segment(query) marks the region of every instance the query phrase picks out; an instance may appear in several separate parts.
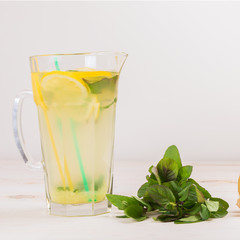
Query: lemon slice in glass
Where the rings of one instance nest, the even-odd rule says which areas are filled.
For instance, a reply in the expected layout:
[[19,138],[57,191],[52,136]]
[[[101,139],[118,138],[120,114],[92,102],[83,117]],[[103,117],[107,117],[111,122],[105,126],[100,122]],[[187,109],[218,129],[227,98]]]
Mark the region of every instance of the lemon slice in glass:
[[83,72],[65,72],[56,71],[49,73],[45,73],[40,80],[40,84],[42,99],[45,105],[49,108],[54,108],[58,109],[59,113],[68,115],[73,119],[77,121],[82,121],[80,120],[88,121],[93,116],[95,120],[98,118],[100,105],[96,96],[92,95],[87,83],[82,80],[83,76],[87,73]]
[[55,72],[50,73],[52,74],[45,74],[41,80],[40,84],[41,88],[42,96],[44,101],[47,106],[55,106],[78,105],[82,103],[88,96],[90,92],[89,88],[85,82],[81,78],[78,73]]

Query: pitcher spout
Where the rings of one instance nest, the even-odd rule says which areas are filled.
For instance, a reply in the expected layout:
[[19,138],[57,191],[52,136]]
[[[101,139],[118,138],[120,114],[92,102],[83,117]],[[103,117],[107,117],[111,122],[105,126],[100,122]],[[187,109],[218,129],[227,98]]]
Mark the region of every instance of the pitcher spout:
[[116,72],[120,73],[128,56],[128,54],[124,52],[117,52],[119,53],[114,53],[116,54],[115,57],[116,65],[118,66],[116,66],[118,71]]

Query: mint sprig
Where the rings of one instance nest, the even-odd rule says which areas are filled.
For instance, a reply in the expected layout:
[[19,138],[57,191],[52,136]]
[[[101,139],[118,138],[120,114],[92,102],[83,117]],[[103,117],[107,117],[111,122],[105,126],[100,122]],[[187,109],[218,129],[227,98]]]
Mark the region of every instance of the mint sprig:
[[120,210],[123,210],[125,215],[119,217],[133,218],[137,221],[142,221],[148,218],[152,215],[155,215],[154,220],[165,222],[173,222],[177,224],[190,223],[194,223],[204,221],[210,218],[220,218],[227,215],[228,203],[222,199],[218,198],[213,198],[209,192],[190,177],[192,172],[192,166],[182,166],[180,155],[177,147],[173,145],[168,148],[165,153],[163,159],[160,160],[156,167],[152,165],[149,169],[150,174],[146,176],[147,181],[139,189],[137,193],[138,197],[130,197],[111,194],[107,194],[108,200]]

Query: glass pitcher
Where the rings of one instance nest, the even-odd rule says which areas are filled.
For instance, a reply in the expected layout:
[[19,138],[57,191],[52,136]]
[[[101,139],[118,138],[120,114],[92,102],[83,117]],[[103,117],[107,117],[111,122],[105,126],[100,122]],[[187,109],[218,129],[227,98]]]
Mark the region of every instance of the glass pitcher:
[[[111,207],[105,195],[112,192],[112,161],[114,138],[115,115],[119,74],[128,55],[121,52],[94,52],[92,53],[62,54],[39,55],[30,57],[32,87],[33,93],[29,91],[24,91],[17,95],[14,102],[13,117],[14,134],[17,146],[26,164],[32,168],[43,168],[45,175],[46,196],[49,213],[55,215],[72,216],[95,215],[108,212]],[[35,163],[25,145],[21,125],[21,110],[23,101],[25,97],[33,96],[38,112],[42,153],[42,163]]]

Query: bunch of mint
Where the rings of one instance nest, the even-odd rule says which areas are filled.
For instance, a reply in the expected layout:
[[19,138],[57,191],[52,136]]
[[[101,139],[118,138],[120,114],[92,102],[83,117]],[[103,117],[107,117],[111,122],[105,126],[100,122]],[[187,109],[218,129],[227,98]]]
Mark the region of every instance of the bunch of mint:
[[192,166],[182,166],[181,159],[177,147],[173,145],[167,149],[163,158],[159,162],[156,167],[152,165],[149,169],[150,175],[146,176],[147,181],[139,189],[137,193],[138,197],[130,197],[119,195],[107,194],[108,200],[120,210],[124,210],[125,215],[118,217],[128,218],[132,218],[138,221],[144,220],[151,216],[155,216],[154,220],[163,222],[186,223],[192,223],[204,221],[210,218],[219,218],[223,217],[228,213],[227,210],[229,206],[227,202],[219,198],[213,198],[207,190],[199,185],[196,181],[190,178],[192,171]]

